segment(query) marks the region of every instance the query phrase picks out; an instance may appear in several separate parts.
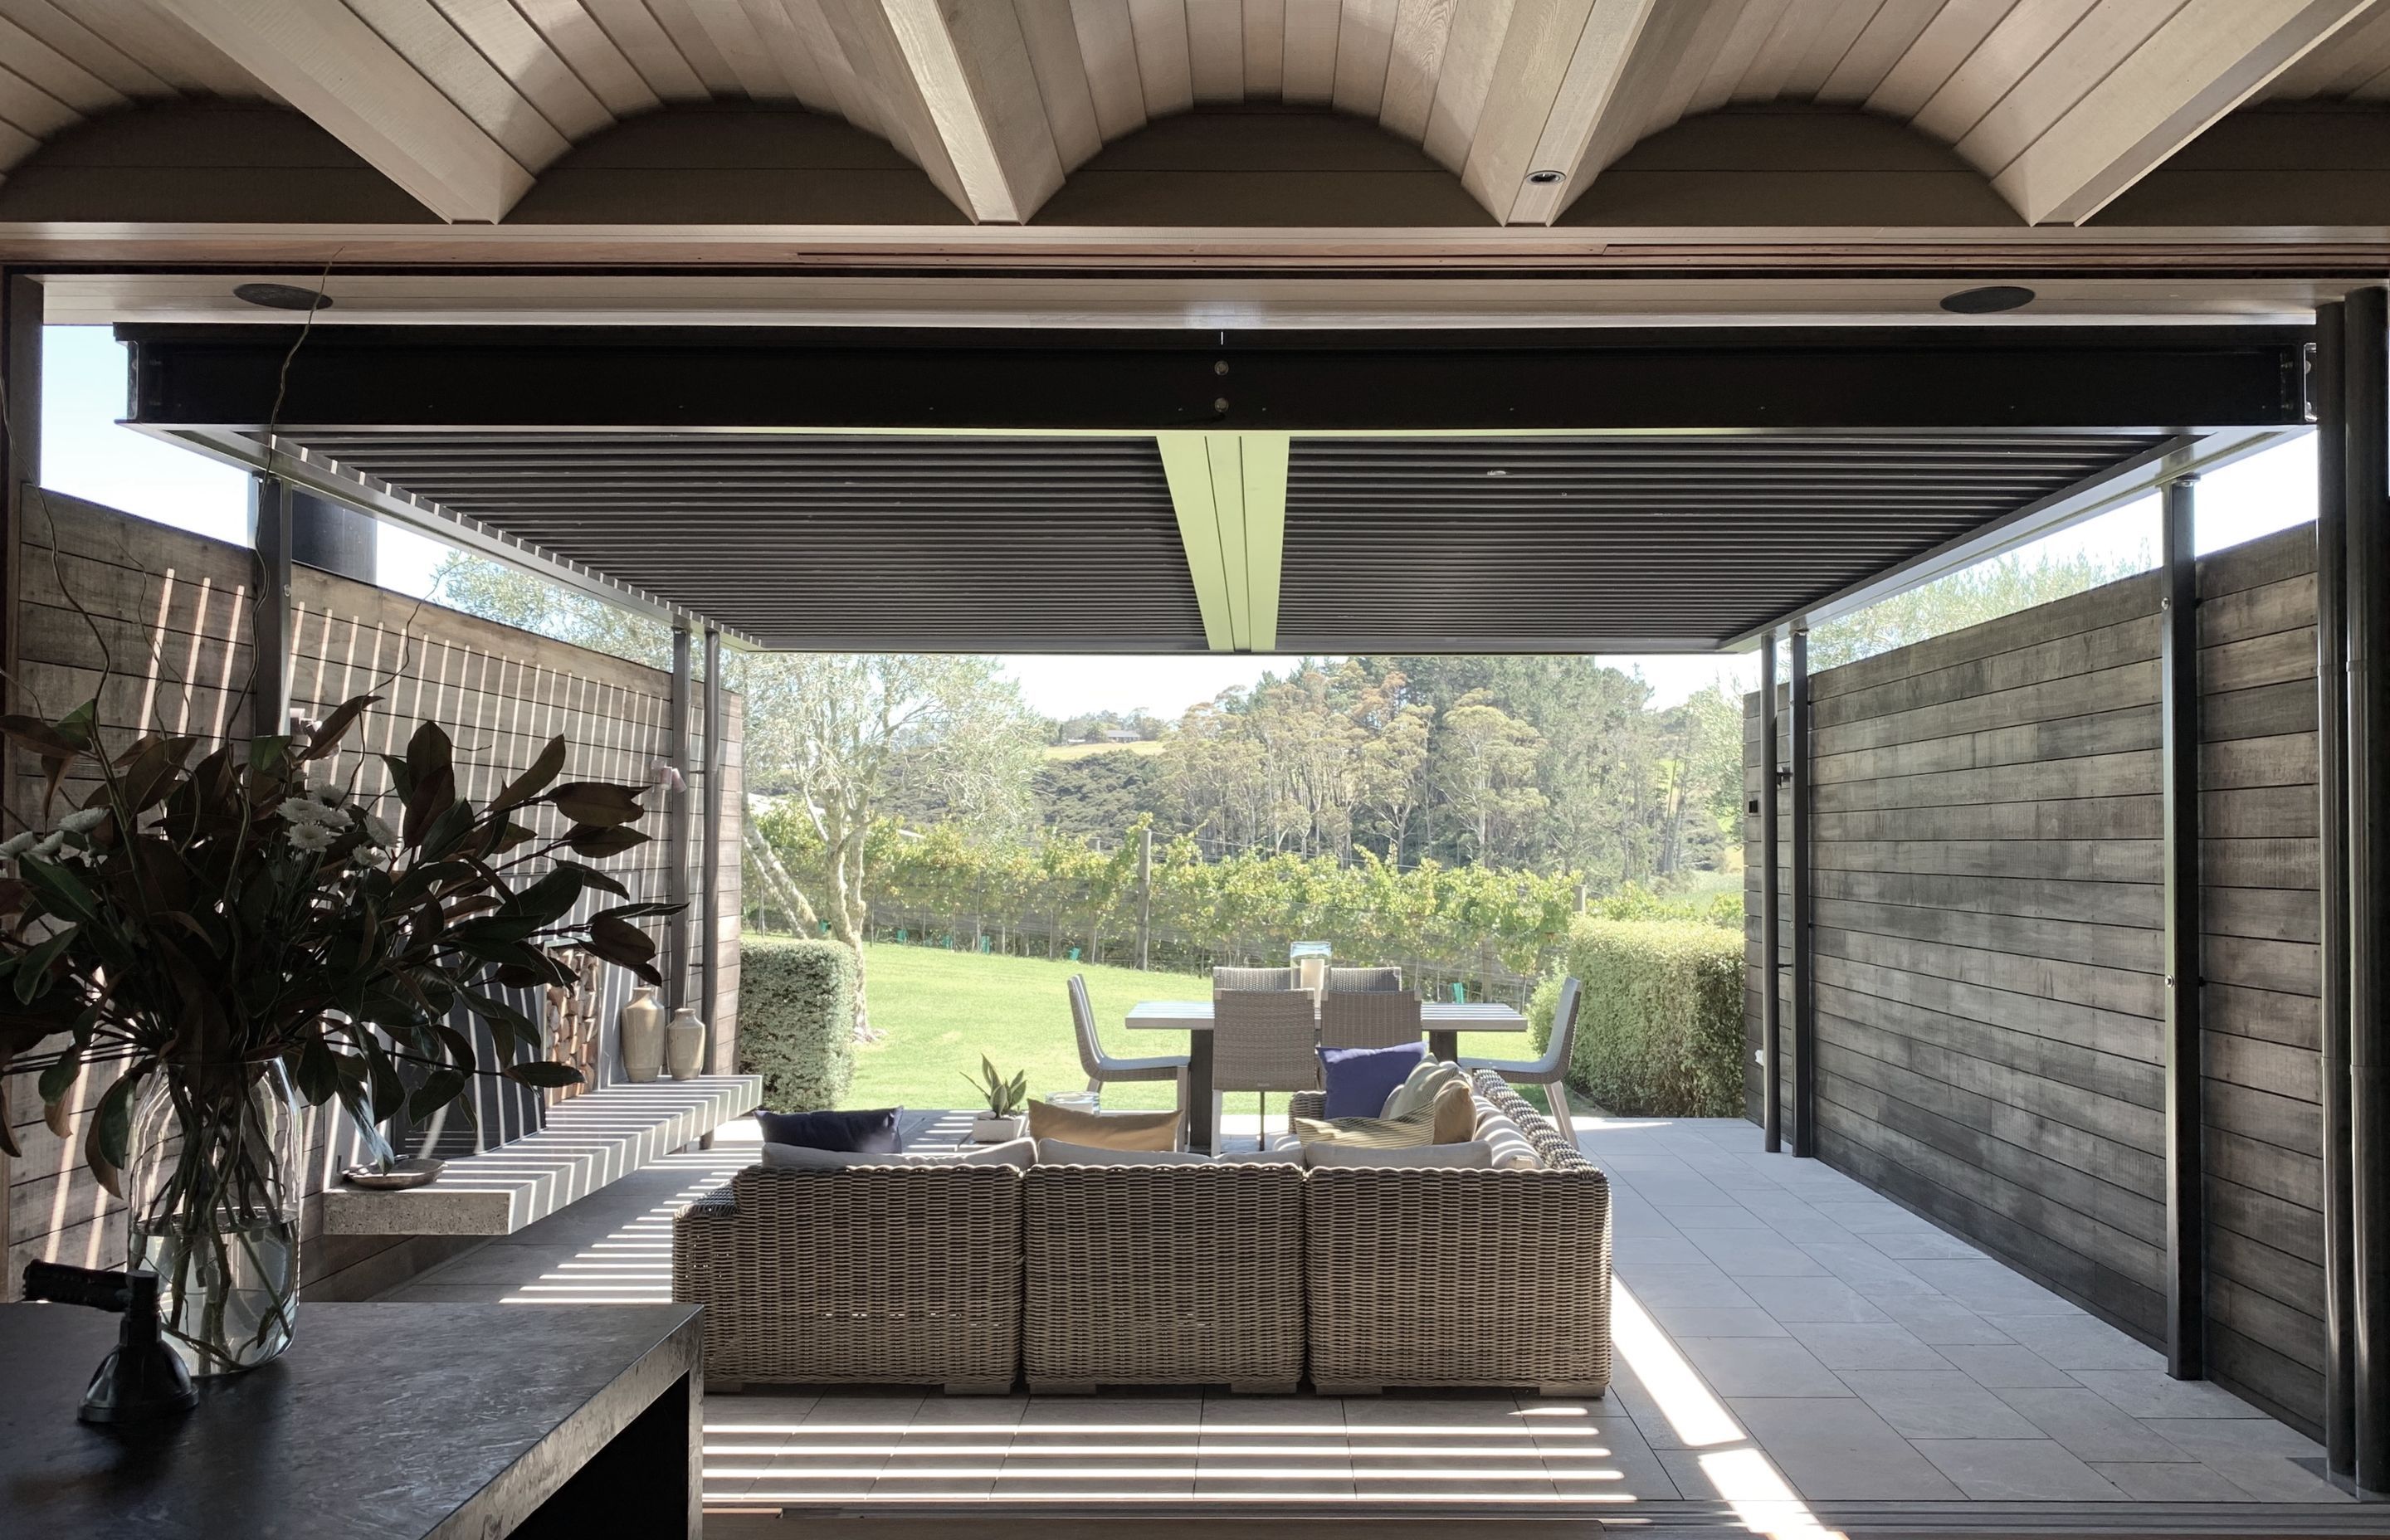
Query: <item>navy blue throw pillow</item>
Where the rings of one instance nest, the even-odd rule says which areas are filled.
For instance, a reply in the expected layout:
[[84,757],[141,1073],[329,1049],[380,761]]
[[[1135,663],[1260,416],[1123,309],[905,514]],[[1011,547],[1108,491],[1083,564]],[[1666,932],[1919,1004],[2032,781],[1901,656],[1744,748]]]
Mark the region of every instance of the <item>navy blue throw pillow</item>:
[[899,1127],[901,1108],[866,1110],[829,1110],[785,1113],[760,1110],[755,1114],[764,1142],[833,1151],[880,1153],[900,1153],[904,1148]]
[[1417,1041],[1375,1048],[1323,1048],[1317,1051],[1323,1067],[1324,1113],[1330,1119],[1343,1117],[1376,1117],[1381,1114],[1388,1097],[1425,1059],[1425,1044]]

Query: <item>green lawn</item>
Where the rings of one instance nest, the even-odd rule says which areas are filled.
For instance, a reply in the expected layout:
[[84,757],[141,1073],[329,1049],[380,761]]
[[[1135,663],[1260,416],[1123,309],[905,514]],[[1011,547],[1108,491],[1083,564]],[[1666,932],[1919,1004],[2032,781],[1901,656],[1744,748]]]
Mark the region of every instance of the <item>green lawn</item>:
[[[1032,1096],[1085,1088],[1086,1080],[1073,1046],[1065,982],[1073,972],[1084,973],[1103,1042],[1110,1052],[1134,1058],[1186,1053],[1185,1033],[1128,1033],[1122,1023],[1130,1007],[1142,1000],[1205,998],[1211,993],[1208,975],[1184,974],[880,943],[867,948],[868,1002],[879,1041],[858,1046],[856,1078],[845,1103],[851,1107],[967,1108],[975,1102],[962,1077],[985,1054],[1006,1073],[1027,1070]],[[1107,1108],[1158,1109],[1173,1105],[1168,1083],[1122,1083],[1106,1088]],[[1464,1055],[1527,1058],[1527,1041],[1519,1033],[1472,1033],[1460,1038]],[[1228,1110],[1252,1111],[1255,1100],[1250,1094],[1230,1096]],[[1273,1108],[1282,1110],[1285,1097],[1273,1096]]]

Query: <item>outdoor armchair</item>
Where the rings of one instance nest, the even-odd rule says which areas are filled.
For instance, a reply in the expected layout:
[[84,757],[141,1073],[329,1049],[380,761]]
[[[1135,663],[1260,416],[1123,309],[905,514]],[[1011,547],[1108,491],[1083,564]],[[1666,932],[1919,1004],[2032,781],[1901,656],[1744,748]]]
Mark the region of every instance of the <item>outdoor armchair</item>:
[[1331,967],[1327,969],[1324,989],[1326,993],[1396,993],[1402,990],[1402,972],[1399,967]]
[[1177,1082],[1177,1099],[1182,1114],[1187,1110],[1187,1078],[1189,1062],[1188,1056],[1130,1058],[1110,1054],[1102,1046],[1083,975],[1072,975],[1066,984],[1079,1059],[1088,1077],[1087,1089],[1099,1094],[1107,1082]]
[[1255,992],[1277,991],[1291,991],[1294,989],[1295,969],[1288,968],[1214,967],[1212,971],[1215,994],[1224,991]]
[[1323,1048],[1381,1047],[1420,1041],[1421,1031],[1421,1002],[1414,993],[1400,993],[1337,991],[1332,988],[1321,995],[1318,1007],[1320,1045]]
[[1216,1140],[1223,1094],[1231,1091],[1261,1092],[1265,1113],[1267,1092],[1313,1090],[1321,1084],[1315,999],[1308,991],[1290,990],[1237,991],[1218,989],[1214,996],[1213,1040],[1214,1126]]
[[1566,1095],[1565,1076],[1572,1059],[1581,1004],[1580,982],[1571,975],[1563,980],[1555,1007],[1552,1027],[1545,1054],[1534,1060],[1521,1061],[1465,1058],[1458,1061],[1464,1070],[1488,1072],[1513,1084],[1543,1085],[1551,1109],[1551,1122],[1571,1149],[1576,1148],[1573,1119]]

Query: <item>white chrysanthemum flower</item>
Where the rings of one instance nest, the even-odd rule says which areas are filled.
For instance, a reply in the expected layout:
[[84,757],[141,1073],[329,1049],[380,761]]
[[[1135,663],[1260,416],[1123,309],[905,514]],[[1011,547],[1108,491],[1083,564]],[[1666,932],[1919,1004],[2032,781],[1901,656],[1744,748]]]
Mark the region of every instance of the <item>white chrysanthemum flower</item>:
[[277,805],[276,811],[281,817],[297,827],[326,826],[337,816],[328,809],[309,798],[293,796],[287,798]]
[[370,844],[388,848],[397,843],[397,834],[391,825],[376,815],[362,808],[353,810],[353,816]]
[[391,852],[375,846],[367,845],[359,847],[353,853],[353,858],[358,866],[370,869],[380,869],[388,867],[392,861]]
[[0,859],[12,859],[32,850],[41,837],[36,832],[25,831],[0,842]]
[[289,841],[294,849],[303,853],[319,853],[328,848],[336,839],[335,831],[322,823],[313,822],[296,822],[288,832]]
[[58,825],[60,830],[70,833],[84,833],[95,828],[109,815],[106,808],[95,808],[76,811],[60,819]]
[[63,846],[65,837],[62,832],[53,831],[41,839],[32,848],[31,853],[45,859],[54,857]]

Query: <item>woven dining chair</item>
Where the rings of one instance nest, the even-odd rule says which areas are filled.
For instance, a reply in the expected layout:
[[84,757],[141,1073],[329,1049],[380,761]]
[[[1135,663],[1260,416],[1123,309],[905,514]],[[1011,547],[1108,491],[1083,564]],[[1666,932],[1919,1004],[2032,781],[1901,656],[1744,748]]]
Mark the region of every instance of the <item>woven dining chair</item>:
[[1491,1072],[1511,1084],[1538,1084],[1545,1088],[1555,1127],[1571,1149],[1578,1148],[1566,1095],[1565,1075],[1572,1059],[1581,1005],[1580,982],[1572,975],[1563,980],[1555,1007],[1552,1028],[1545,1055],[1533,1061],[1521,1061],[1464,1058],[1458,1061],[1464,1070]]
[[1397,993],[1403,989],[1401,969],[1397,967],[1331,967],[1326,971],[1325,993]]
[[1290,991],[1295,988],[1295,969],[1290,968],[1214,967],[1213,979],[1215,995],[1222,991],[1252,992]]
[[1083,975],[1072,975],[1066,984],[1079,1059],[1088,1076],[1087,1090],[1100,1094],[1106,1082],[1177,1082],[1177,1100],[1183,1116],[1187,1109],[1186,1084],[1189,1062],[1188,1056],[1131,1058],[1109,1054],[1102,1046]]
[[1419,1042],[1421,1032],[1421,1003],[1416,994],[1376,991],[1338,991],[1331,988],[1319,1000],[1320,1047],[1327,1048],[1382,1047]]
[[[1310,992],[1294,990],[1214,990],[1213,1023],[1213,1130],[1217,1148],[1224,1096],[1231,1090],[1260,1093],[1265,1131],[1267,1092],[1317,1090],[1320,1085],[1315,1001]],[[1257,1142],[1266,1145],[1266,1131]]]

